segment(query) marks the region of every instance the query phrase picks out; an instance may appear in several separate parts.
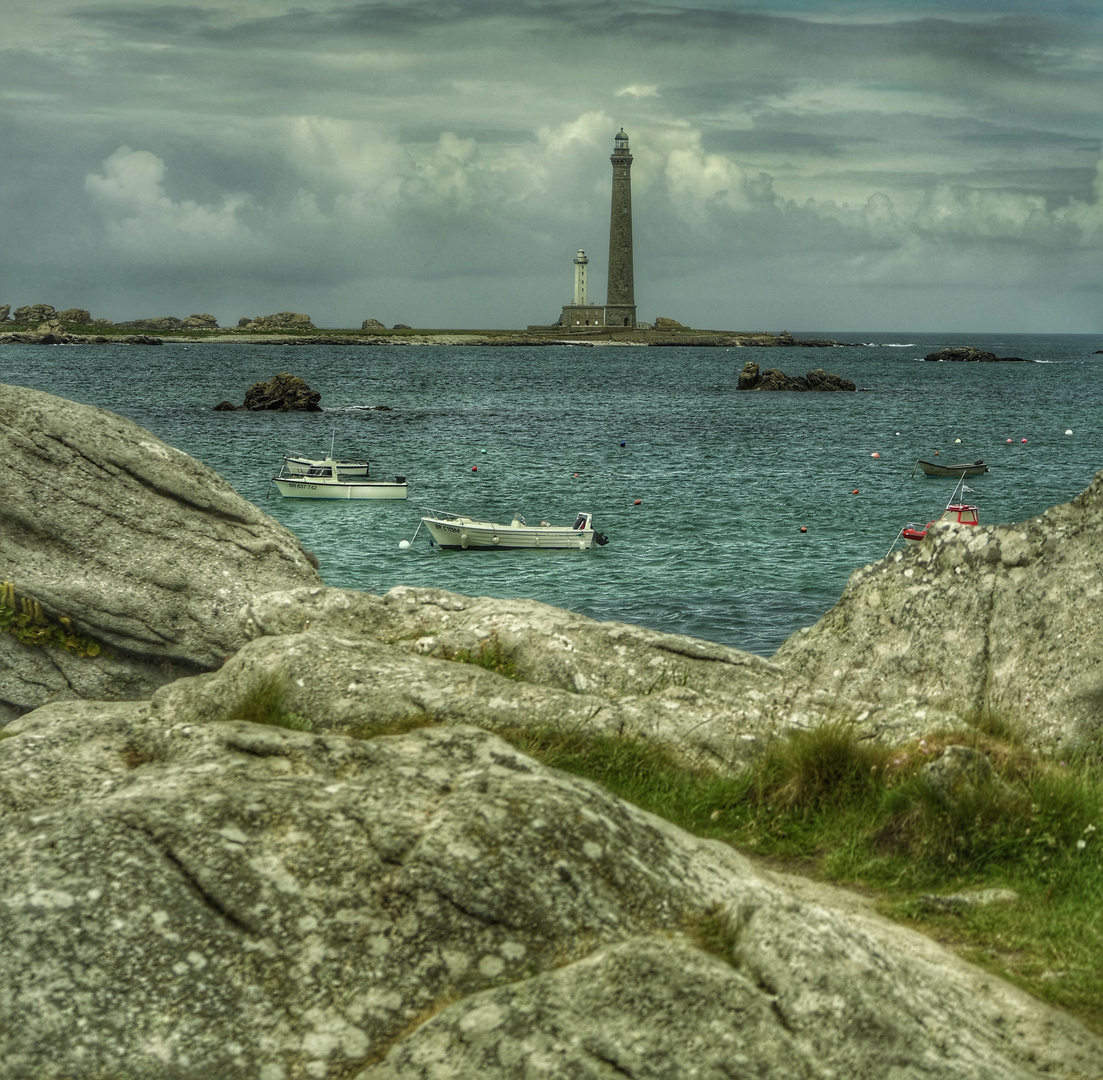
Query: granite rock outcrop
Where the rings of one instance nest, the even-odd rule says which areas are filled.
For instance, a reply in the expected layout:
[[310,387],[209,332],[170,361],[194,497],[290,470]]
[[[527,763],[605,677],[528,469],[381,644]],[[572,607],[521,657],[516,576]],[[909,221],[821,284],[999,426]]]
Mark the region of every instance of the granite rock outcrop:
[[282,312],[273,314],[239,319],[238,328],[251,331],[294,330],[307,330],[316,328],[307,314],[291,312]]
[[968,716],[998,715],[1021,727],[1033,744],[1051,749],[1089,744],[1103,736],[1103,655],[1097,645],[1103,595],[1103,553],[1097,540],[1103,528],[1103,472],[1076,498],[1025,521],[1003,526],[937,525],[925,541],[853,572],[839,601],[819,622],[792,635],[772,658],[792,679],[849,703],[848,710],[874,708],[886,737],[910,737],[928,727]]
[[94,660],[64,648],[27,646],[0,631],[0,721],[54,699],[141,698],[172,678],[217,667],[247,641],[236,616],[251,594],[321,582],[297,538],[234,491],[219,475],[122,416],[30,389],[0,384],[0,472],[5,476],[0,511],[0,576],[19,598],[38,603],[44,620],[68,619],[74,633],[103,647]]
[[[267,1078],[562,1077],[728,1075],[829,1077],[919,1075],[940,1080],[1071,1080],[1093,1075],[1103,1044],[1080,1025],[915,935],[824,897],[814,901],[719,843],[697,839],[585,781],[540,765],[493,735],[474,728],[425,729],[371,740],[299,732],[247,722],[168,722],[141,704],[60,703],[16,720],[0,743],[0,929],[0,1070],[13,1080],[58,1080],[66,1076]],[[712,951],[704,951],[695,929],[706,919],[724,929]]]

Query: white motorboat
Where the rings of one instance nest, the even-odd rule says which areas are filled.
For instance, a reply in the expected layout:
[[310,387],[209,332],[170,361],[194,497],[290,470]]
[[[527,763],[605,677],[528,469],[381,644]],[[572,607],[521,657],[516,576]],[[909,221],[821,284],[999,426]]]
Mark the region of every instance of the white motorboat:
[[286,464],[278,476],[272,478],[271,483],[275,485],[281,496],[287,498],[341,500],[387,499],[394,500],[407,499],[407,484],[405,476],[396,476],[393,481],[360,477],[343,477],[339,470],[339,462],[332,458],[316,460],[306,474],[292,473]]
[[329,475],[328,462],[333,460],[339,478],[370,477],[369,461],[365,460],[349,459],[310,458],[303,456],[284,455],[284,473],[294,476]]
[[471,550],[510,549],[589,549],[595,544],[602,546],[608,542],[608,538],[593,528],[592,515],[588,513],[579,513],[573,526],[555,526],[543,521],[536,525],[528,525],[522,516],[516,514],[508,525],[429,509],[419,525],[424,525],[430,535],[431,543],[442,548]]

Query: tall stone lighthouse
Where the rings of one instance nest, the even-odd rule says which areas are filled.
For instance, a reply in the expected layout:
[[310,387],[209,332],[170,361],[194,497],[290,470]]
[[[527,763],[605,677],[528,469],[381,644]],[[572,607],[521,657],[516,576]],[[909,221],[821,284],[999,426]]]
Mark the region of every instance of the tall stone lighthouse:
[[613,152],[610,159],[612,166],[612,192],[609,243],[608,284],[605,317],[606,326],[636,327],[636,311],[634,295],[631,178],[630,172],[633,158],[630,152],[628,136],[622,128],[615,138]]
[[611,159],[613,173],[610,227],[607,301],[604,307],[588,300],[586,282],[588,258],[581,249],[574,260],[575,286],[573,303],[564,306],[558,325],[573,333],[584,333],[599,328],[637,328],[634,293],[632,218],[630,169],[633,159],[629,149],[628,136],[622,128],[615,137]]

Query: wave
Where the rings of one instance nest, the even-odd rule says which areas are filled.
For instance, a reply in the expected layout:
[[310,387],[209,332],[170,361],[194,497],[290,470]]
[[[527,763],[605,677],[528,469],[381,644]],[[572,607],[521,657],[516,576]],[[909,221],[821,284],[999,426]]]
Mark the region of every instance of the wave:
[[907,348],[916,347],[916,343],[878,343],[870,342],[863,344],[867,347],[888,348]]

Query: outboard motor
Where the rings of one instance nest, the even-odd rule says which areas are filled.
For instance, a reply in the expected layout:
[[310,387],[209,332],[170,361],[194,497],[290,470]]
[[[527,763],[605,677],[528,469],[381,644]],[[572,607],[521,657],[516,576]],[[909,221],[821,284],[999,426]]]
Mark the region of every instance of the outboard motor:
[[395,482],[399,484],[406,484],[406,476],[402,475],[395,475]]
[[609,541],[606,535],[594,529],[594,542],[599,546],[605,546]]

